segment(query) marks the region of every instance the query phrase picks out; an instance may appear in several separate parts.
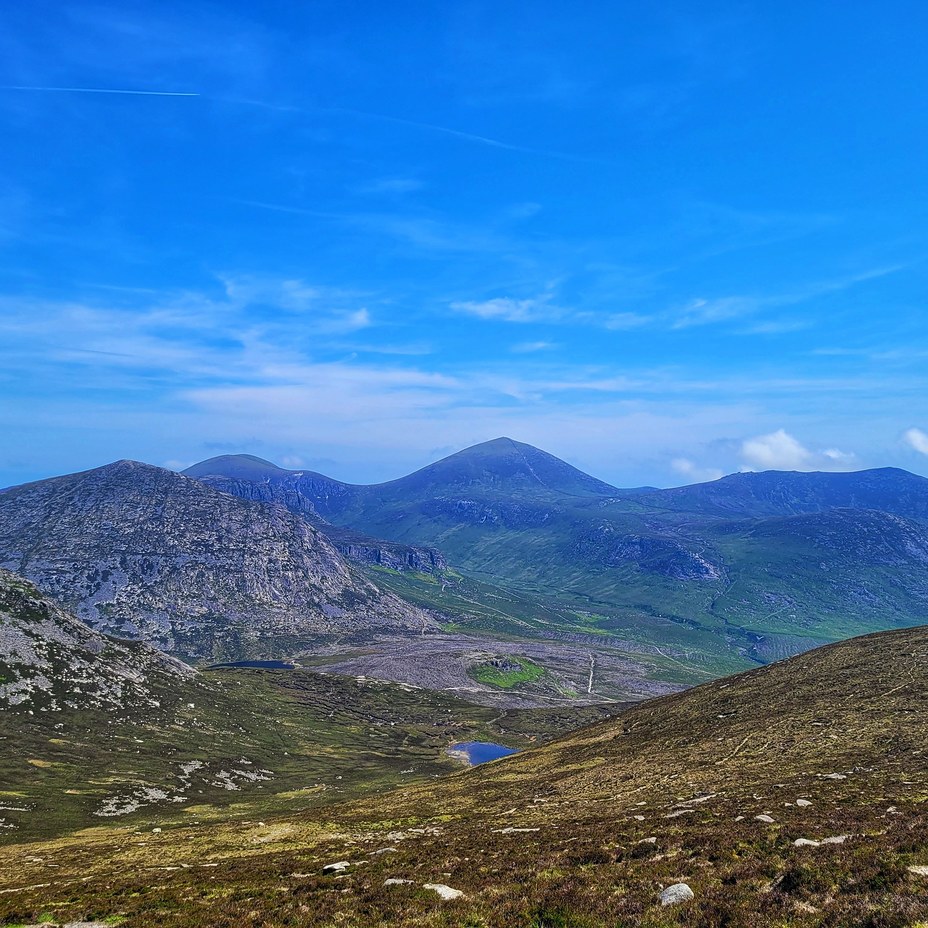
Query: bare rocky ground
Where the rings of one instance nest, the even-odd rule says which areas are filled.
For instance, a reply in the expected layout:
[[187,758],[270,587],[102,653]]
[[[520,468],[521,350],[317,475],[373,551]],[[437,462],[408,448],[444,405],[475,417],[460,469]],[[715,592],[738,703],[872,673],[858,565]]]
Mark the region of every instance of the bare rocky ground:
[[[615,649],[557,642],[506,641],[493,638],[431,633],[427,636],[398,638],[391,636],[376,637],[362,649],[349,650],[335,646],[296,657],[299,662],[315,664],[319,670],[399,683],[435,690],[447,691],[481,704],[514,707],[636,701],[680,691],[684,686],[650,678],[651,668]],[[498,657],[527,658],[545,668],[545,675],[535,682],[519,684],[518,688],[505,689],[479,683],[469,675],[468,669]]]

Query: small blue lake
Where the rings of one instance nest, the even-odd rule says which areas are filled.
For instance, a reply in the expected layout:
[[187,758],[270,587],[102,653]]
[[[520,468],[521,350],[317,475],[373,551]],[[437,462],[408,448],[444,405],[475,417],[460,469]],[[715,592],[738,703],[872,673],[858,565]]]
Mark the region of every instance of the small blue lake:
[[491,761],[516,753],[516,750],[500,744],[488,742],[471,741],[452,744],[448,749],[448,753],[461,758],[472,766]]
[[245,661],[222,663],[212,665],[207,669],[240,668],[267,669],[273,669],[294,670],[296,665],[276,660],[262,661],[258,660]]

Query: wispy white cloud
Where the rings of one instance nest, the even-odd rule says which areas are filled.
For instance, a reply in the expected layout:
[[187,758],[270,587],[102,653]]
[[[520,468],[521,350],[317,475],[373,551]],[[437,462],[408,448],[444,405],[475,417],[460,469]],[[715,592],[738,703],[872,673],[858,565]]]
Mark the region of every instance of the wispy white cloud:
[[526,298],[507,297],[496,297],[480,300],[460,300],[450,303],[451,310],[482,319],[518,323],[553,323],[581,325],[613,331],[626,331],[645,327],[654,323],[653,317],[641,313],[629,312],[597,312],[560,305],[556,297],[557,282],[549,282],[543,292],[538,296]]
[[346,334],[370,327],[375,323],[369,308],[356,304],[366,296],[359,291],[312,285],[303,280],[290,278],[281,279],[236,275],[220,275],[229,303],[240,312],[253,304],[302,315],[318,334]]
[[479,301],[458,301],[451,303],[451,309],[457,312],[477,317],[481,319],[523,323],[529,323],[557,319],[565,312],[552,304],[547,296],[534,298],[520,299],[500,297]]
[[452,138],[468,143],[504,151],[590,165],[608,165],[612,163],[608,160],[575,153],[524,145],[435,123],[415,120],[393,115],[345,107],[315,106],[305,103],[296,105],[251,98],[226,97],[217,99],[229,104],[257,107],[281,113],[316,117],[326,114],[344,116],[359,120],[397,126]]
[[[863,283],[897,273],[910,265],[899,263],[875,267],[867,270],[826,280],[814,281],[788,291],[760,296],[754,295],[739,295],[716,298],[695,298],[671,314],[672,327],[678,329],[743,320],[767,310],[798,305],[829,294],[841,292]],[[773,334],[807,328],[813,320],[779,319],[765,319],[741,330],[743,334]]]
[[370,312],[365,306],[354,311],[331,315],[317,323],[317,331],[321,334],[346,334],[356,332],[370,327],[375,324]]
[[904,441],[914,450],[924,455],[928,455],[928,433],[918,428],[913,427],[907,430],[904,435]]
[[679,329],[730,321],[755,313],[763,303],[756,298],[740,297],[728,297],[713,299],[696,298],[692,300],[681,309],[671,327]]
[[739,334],[750,335],[783,335],[801,331],[810,328],[813,324],[812,320],[806,319],[792,319],[785,318],[781,319],[763,321],[748,325],[741,329],[737,330]]
[[345,227],[388,239],[422,252],[456,252],[480,254],[498,254],[511,244],[507,239],[487,227],[480,227],[429,216],[392,212],[329,212],[291,205],[236,198],[229,201],[252,208],[333,222]]
[[647,326],[653,322],[653,318],[645,314],[630,312],[608,314],[602,317],[594,317],[594,323],[598,323],[604,328],[611,331],[624,331],[641,328]]
[[537,298],[496,297],[483,300],[458,300],[450,305],[453,310],[488,320],[499,320],[518,323],[545,322],[586,325],[612,331],[625,331],[650,328],[665,331],[684,330],[697,327],[725,325],[731,333],[747,336],[783,335],[808,329],[815,324],[815,317],[771,314],[771,310],[781,310],[900,271],[908,265],[893,264],[830,280],[813,282],[789,291],[761,296],[741,295],[712,298],[695,298],[676,308],[652,312],[630,311],[612,312],[560,306],[555,302],[554,285]]
[[539,203],[531,201],[513,204],[504,211],[505,218],[517,221],[521,221],[529,219],[537,215],[542,212],[543,206]]
[[343,338],[374,326],[373,314],[367,306],[358,306],[356,293],[313,287],[300,281],[224,277],[221,296],[197,292],[157,294],[128,292],[115,294],[111,303],[44,300],[0,297],[0,337],[4,338],[9,364],[19,354],[25,364],[64,362],[91,366],[104,384],[114,371],[122,371],[127,378],[144,370],[148,378],[183,380],[274,380],[288,376],[309,350],[321,350]]
[[859,466],[856,456],[838,449],[830,449],[814,451],[806,447],[793,436],[782,428],[774,432],[746,440],[742,443],[741,454],[745,470],[829,471],[846,471],[853,470]]
[[366,195],[400,195],[417,192],[424,189],[426,185],[424,181],[413,177],[394,176],[378,178],[359,185],[353,188],[355,193]]
[[267,304],[293,312],[304,312],[320,305],[325,299],[333,297],[332,291],[327,292],[319,287],[310,285],[299,279],[280,279],[240,275],[219,274],[219,278],[230,301],[238,306],[256,303]]
[[531,341],[516,343],[511,349],[514,353],[525,354],[549,351],[559,347],[556,343],[548,341],[541,340],[537,341]]
[[346,349],[359,353],[401,357],[417,357],[426,356],[433,353],[434,349],[432,345],[422,342],[392,344],[394,343],[375,342],[362,344],[356,342],[345,344]]

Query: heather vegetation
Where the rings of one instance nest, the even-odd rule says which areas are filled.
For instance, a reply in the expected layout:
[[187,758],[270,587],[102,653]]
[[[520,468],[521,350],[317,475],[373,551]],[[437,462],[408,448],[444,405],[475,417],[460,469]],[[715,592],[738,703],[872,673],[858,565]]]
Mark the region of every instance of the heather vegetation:
[[[488,765],[368,798],[280,816],[238,818],[206,827],[187,821],[154,832],[149,828],[94,829],[61,841],[9,846],[2,854],[4,888],[0,908],[8,923],[32,922],[45,912],[57,919],[123,917],[128,926],[315,926],[396,924],[414,926],[722,926],[882,926],[912,928],[928,916],[928,832],[923,806],[928,796],[928,675],[928,632],[917,628],[858,639],[645,704],[544,746]],[[661,891],[680,882],[692,888],[692,900],[664,906]],[[432,887],[446,887],[462,894],[446,899]]]

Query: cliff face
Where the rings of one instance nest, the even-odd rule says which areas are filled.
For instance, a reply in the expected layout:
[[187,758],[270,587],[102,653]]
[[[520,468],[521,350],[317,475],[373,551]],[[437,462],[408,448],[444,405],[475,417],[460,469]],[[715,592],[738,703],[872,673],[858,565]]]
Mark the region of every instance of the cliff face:
[[383,567],[398,571],[410,571],[424,573],[437,573],[447,569],[448,565],[443,555],[437,548],[421,545],[413,545],[374,538],[359,532],[327,524],[320,524],[318,528],[339,552],[352,561]]
[[301,492],[293,481],[286,478],[273,481],[267,479],[255,480],[217,476],[196,477],[201,482],[217,490],[240,498],[261,502],[278,504],[295,513],[304,515],[312,520],[322,520],[312,500]]
[[66,708],[123,709],[130,705],[158,707],[149,684],[154,679],[173,681],[174,685],[198,676],[192,668],[141,643],[118,642],[99,634],[40,594],[32,584],[9,572],[0,569],[0,707],[27,711],[56,712]]
[[125,638],[143,638],[163,649],[197,657],[271,656],[291,649],[302,642],[382,630],[418,630],[431,622],[424,613],[359,576],[329,542],[304,519],[281,507],[235,498],[182,475],[135,462],[122,461],[98,469],[14,488],[0,495],[0,565],[31,579],[45,592],[65,604],[92,627]]

